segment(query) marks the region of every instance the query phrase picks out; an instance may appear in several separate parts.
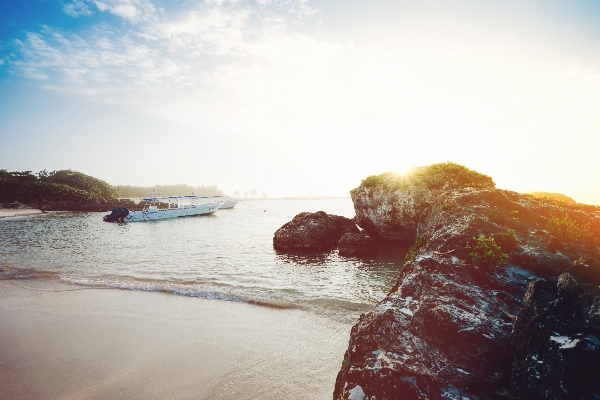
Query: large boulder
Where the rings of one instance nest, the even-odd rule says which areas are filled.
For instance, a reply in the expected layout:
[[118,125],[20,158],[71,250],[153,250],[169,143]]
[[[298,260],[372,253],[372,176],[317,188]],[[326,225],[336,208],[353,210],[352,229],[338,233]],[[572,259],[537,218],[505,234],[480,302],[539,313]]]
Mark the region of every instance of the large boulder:
[[595,284],[585,284],[578,282],[570,273],[564,273],[555,281],[535,281],[530,284],[526,293],[523,307],[518,315],[510,338],[514,355],[511,379],[511,388],[517,397],[535,399],[592,399],[600,397],[600,287]]
[[353,221],[345,217],[328,214],[322,211],[313,213],[305,212],[297,215],[289,222],[285,224],[275,232],[273,240],[273,245],[276,250],[283,251],[297,250],[312,251],[328,251],[335,247],[342,235],[348,232],[359,232],[359,230]]
[[340,239],[337,246],[339,251],[339,255],[346,256],[356,256],[373,254],[377,249],[376,242],[363,231],[359,232],[346,232]]
[[[518,378],[512,378],[515,360],[527,358],[527,350],[514,357],[511,351],[511,334],[516,316],[521,312],[526,291],[532,281],[556,283],[558,277],[567,269],[580,279],[594,280],[600,277],[600,207],[561,203],[496,189],[468,186],[441,191],[434,188],[431,193],[410,197],[413,201],[392,200],[404,198],[402,193],[387,195],[388,210],[396,210],[395,215],[412,215],[410,229],[401,228],[401,233],[394,233],[394,227],[369,216],[382,215],[389,221],[398,221],[382,210],[375,209],[365,213],[371,223],[371,229],[389,238],[411,237],[415,243],[396,284],[385,298],[370,312],[363,314],[352,329],[348,348],[335,384],[334,399],[460,399],[529,398]],[[560,234],[549,229],[549,219],[567,214],[574,224],[589,232],[585,235],[572,232],[572,240],[560,239]],[[371,193],[382,193],[388,189],[375,186],[369,188]],[[585,265],[573,270],[573,260],[585,260]],[[518,243],[506,241],[507,232],[512,232]],[[556,334],[573,336],[576,332],[558,330]],[[490,260],[483,257],[489,251],[498,258]],[[594,387],[587,387],[585,393],[594,392]],[[539,330],[540,337],[547,333]],[[590,383],[584,379],[578,382]]]
[[380,237],[384,239],[402,241],[413,241],[416,235],[419,220],[421,216],[435,199],[438,194],[446,190],[467,187],[478,187],[493,188],[495,184],[491,178],[460,165],[449,162],[423,167],[418,167],[403,175],[390,172],[375,176],[370,176],[363,180],[358,188],[352,189],[351,194],[356,214],[355,219],[358,225],[374,237]]

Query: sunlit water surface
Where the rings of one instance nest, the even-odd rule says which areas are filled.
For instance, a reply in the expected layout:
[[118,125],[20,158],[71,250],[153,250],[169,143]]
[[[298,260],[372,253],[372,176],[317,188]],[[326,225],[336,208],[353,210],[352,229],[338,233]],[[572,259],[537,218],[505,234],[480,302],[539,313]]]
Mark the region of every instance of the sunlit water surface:
[[240,202],[234,209],[219,211],[211,216],[179,218],[154,222],[119,224],[103,223],[102,216],[106,213],[51,213],[38,216],[0,219],[0,264],[5,279],[16,276],[41,279],[58,279],[69,283],[136,290],[158,291],[205,298],[247,302],[277,307],[297,307],[342,320],[354,319],[384,297],[397,279],[407,247],[395,245],[382,246],[376,256],[365,258],[348,258],[339,256],[335,250],[325,254],[286,254],[275,252],[272,245],[273,232],[301,211],[321,211],[353,218],[354,210],[350,199],[333,200],[261,200]]

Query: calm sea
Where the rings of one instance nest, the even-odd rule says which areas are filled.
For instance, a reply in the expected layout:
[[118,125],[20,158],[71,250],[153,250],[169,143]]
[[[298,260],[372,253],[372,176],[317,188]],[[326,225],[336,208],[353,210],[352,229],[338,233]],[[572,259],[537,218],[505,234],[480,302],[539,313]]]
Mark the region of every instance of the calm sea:
[[336,251],[323,254],[284,254],[273,251],[272,240],[274,232],[301,211],[321,211],[353,218],[354,210],[350,199],[331,200],[268,200],[242,201],[234,209],[220,210],[212,216],[190,217],[159,221],[122,224],[103,223],[102,216],[107,213],[50,213],[37,216],[0,219],[0,266],[4,278],[20,278],[60,280],[72,284],[148,291],[169,292],[177,295],[245,302],[277,307],[300,308],[345,321],[354,319],[384,297],[398,277],[407,246],[381,246],[377,255],[369,258],[348,258],[339,256]]

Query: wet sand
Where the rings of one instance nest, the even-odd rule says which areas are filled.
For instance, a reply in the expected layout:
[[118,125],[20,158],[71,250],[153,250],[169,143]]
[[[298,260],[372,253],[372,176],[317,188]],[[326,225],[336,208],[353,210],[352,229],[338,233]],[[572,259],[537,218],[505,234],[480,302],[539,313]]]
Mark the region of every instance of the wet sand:
[[330,399],[348,341],[351,325],[332,321],[300,310],[274,309],[248,304],[193,298],[168,294],[92,288],[38,280],[2,280],[0,287],[0,399],[73,399],[77,398],[146,399]]

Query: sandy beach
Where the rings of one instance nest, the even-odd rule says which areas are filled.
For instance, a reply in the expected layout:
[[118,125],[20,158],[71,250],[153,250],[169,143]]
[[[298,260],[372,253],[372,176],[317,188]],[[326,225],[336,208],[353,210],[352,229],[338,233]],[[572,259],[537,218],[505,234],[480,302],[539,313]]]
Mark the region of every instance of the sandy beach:
[[23,216],[28,216],[32,215],[41,214],[42,212],[41,210],[37,209],[0,209],[0,218],[12,217]]
[[326,319],[296,309],[274,309],[250,304],[193,298],[168,294],[111,289],[90,288],[40,280],[3,280],[0,286],[0,399],[73,399],[77,398],[154,399],[174,398],[181,399],[331,399],[335,379],[346,349],[351,326]]

